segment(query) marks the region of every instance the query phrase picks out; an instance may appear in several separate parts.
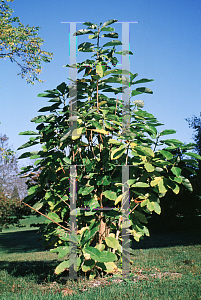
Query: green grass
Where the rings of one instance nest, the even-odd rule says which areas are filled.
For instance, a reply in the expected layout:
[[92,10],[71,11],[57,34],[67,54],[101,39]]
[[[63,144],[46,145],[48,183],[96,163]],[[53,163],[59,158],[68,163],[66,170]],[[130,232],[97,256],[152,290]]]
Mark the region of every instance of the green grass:
[[[87,278],[78,278],[78,280],[62,279],[62,275],[68,277],[68,273],[58,276],[54,274],[54,270],[60,261],[58,259],[56,254],[48,251],[43,251],[42,246],[37,246],[36,238],[38,230],[32,231],[5,232],[0,235],[0,300],[10,300],[15,299],[32,300],[68,299],[70,300],[77,299],[81,300],[108,299],[158,299],[163,300],[176,299],[201,299],[201,244],[195,244],[195,240],[196,233],[183,233],[183,239],[185,246],[181,244],[182,238],[178,239],[178,235],[169,235],[172,241],[172,246],[168,247],[160,247],[159,240],[157,243],[158,235],[152,238],[152,246],[156,245],[157,248],[148,248],[148,241],[145,249],[146,240],[135,245],[141,245],[142,249],[135,249],[134,255],[130,255],[134,265],[131,265],[131,277],[126,279],[109,276],[102,278],[97,278],[90,282]],[[160,234],[161,238],[165,239],[169,236]],[[185,240],[187,235],[191,236],[191,241],[189,237]],[[22,239],[24,235],[25,240]],[[118,265],[120,268],[120,261]]]
[[42,216],[37,217],[36,215],[32,215],[30,216],[26,216],[22,219],[20,221],[20,227],[15,226],[10,224],[8,229],[3,229],[2,232],[5,233],[11,232],[22,231],[27,230],[25,231],[36,229],[36,228],[38,229],[40,227],[31,227],[30,225],[35,223],[36,224],[40,223],[41,225],[46,219],[46,218]]

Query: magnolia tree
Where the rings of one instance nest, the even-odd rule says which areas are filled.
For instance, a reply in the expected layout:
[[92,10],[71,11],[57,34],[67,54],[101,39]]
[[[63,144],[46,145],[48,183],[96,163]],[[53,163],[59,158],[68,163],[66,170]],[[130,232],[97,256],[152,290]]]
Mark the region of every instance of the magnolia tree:
[[[18,149],[26,148],[37,144],[42,146],[42,150],[22,154],[20,158],[30,157],[36,160],[34,167],[30,166],[23,168],[22,173],[32,172],[38,173],[37,182],[29,187],[28,194],[24,201],[39,213],[46,215],[47,221],[41,230],[52,251],[58,253],[59,259],[64,259],[55,269],[56,275],[69,270],[72,264],[70,257],[71,243],[76,245],[77,260],[73,270],[80,273],[85,272],[92,279],[100,273],[113,273],[123,271],[117,268],[116,261],[124,255],[122,248],[125,239],[122,233],[124,228],[138,242],[144,235],[149,236],[149,231],[147,227],[147,216],[153,212],[161,214],[160,200],[170,189],[177,195],[183,185],[186,189],[193,190],[189,180],[184,177],[178,165],[181,157],[174,150],[180,148],[189,156],[196,155],[186,151],[193,148],[193,144],[185,145],[177,139],[164,139],[165,135],[176,133],[171,129],[159,132],[157,128],[161,125],[153,115],[142,109],[144,105],[143,101],[138,100],[131,102],[129,111],[130,117],[126,127],[123,121],[122,116],[123,101],[115,96],[124,92],[124,87],[134,87],[130,94],[130,98],[143,93],[153,94],[150,88],[134,86],[154,80],[145,78],[136,81],[137,74],[116,67],[118,60],[116,55],[130,55],[130,51],[116,51],[116,46],[123,44],[117,39],[118,35],[110,25],[118,20],[111,20],[99,25],[88,22],[83,24],[88,28],[77,31],[76,35],[90,34],[88,38],[97,40],[96,44],[85,42],[78,46],[79,51],[93,53],[92,58],[68,67],[77,68],[78,73],[84,71],[83,77],[76,80],[77,94],[77,110],[72,109],[72,98],[70,92],[70,86],[63,82],[54,89],[45,91],[37,96],[48,98],[50,105],[43,107],[38,111],[48,113],[35,117],[31,121],[37,123],[36,132],[30,131],[20,132],[24,135],[34,135]],[[75,209],[70,203],[70,192],[76,194],[76,189],[72,190],[72,170],[76,170],[77,200]],[[129,179],[122,183],[122,167],[129,166]],[[121,206],[130,198],[129,209],[121,211]],[[71,226],[70,216],[76,216],[77,228]],[[100,45],[100,38],[113,38],[110,42]],[[110,98],[105,93],[115,95]],[[87,141],[83,142],[83,136]]]

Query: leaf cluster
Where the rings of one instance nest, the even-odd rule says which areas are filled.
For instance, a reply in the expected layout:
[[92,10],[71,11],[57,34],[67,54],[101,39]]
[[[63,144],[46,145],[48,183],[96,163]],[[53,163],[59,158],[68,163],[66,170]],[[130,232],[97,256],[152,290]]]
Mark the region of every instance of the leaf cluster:
[[28,84],[29,83],[34,84],[34,80],[41,82],[43,81],[37,77],[42,73],[42,69],[41,62],[48,62],[52,59],[53,53],[48,52],[41,49],[42,45],[44,44],[44,40],[38,36],[39,31],[40,27],[32,27],[28,25],[24,25],[20,22],[19,17],[13,17],[12,15],[13,11],[6,2],[5,0],[1,0],[0,3],[0,58],[4,59],[9,58],[11,62],[15,62],[19,67],[21,71],[18,75],[21,75],[22,78],[26,78]]

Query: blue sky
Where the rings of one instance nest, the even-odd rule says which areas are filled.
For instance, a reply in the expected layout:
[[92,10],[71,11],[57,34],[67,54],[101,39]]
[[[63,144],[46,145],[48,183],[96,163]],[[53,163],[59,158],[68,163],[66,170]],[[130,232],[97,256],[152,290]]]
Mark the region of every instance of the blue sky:
[[[130,50],[134,53],[130,58],[130,72],[139,74],[137,79],[144,78],[155,79],[145,85],[153,90],[153,96],[148,94],[135,96],[130,100],[145,100],[145,105],[144,109],[154,115],[161,123],[166,124],[160,129],[175,129],[177,133],[168,137],[176,138],[186,143],[192,142],[193,130],[189,128],[185,118],[190,118],[194,115],[200,116],[201,86],[201,2],[197,0],[192,1],[188,0],[165,0],[161,1],[155,0],[127,0],[123,1],[115,0],[110,1],[66,0],[15,0],[9,5],[14,11],[14,16],[19,16],[22,23],[26,25],[42,27],[39,34],[45,41],[43,49],[54,53],[53,60],[48,64],[43,63],[43,72],[40,78],[46,81],[42,84],[37,82],[34,87],[17,75],[19,68],[8,60],[0,60],[0,123],[0,133],[5,134],[9,137],[9,143],[15,150],[24,143],[28,141],[29,136],[19,136],[19,132],[27,130],[35,130],[36,124],[29,121],[38,114],[38,110],[47,104],[47,99],[37,97],[38,93],[48,89],[52,89],[64,81],[68,83],[67,77],[69,73],[67,68],[62,67],[70,62],[69,57],[69,25],[60,22],[83,22],[88,21],[99,24],[111,19],[116,19],[120,21],[138,21],[138,24],[130,24]],[[121,41],[121,24],[113,24],[118,33]],[[78,38],[78,44],[89,39],[87,35]],[[77,62],[81,62],[84,58],[78,51]],[[78,24],[77,29],[85,28],[82,24]],[[38,150],[33,146],[31,150]],[[104,42],[110,41],[107,38]]]

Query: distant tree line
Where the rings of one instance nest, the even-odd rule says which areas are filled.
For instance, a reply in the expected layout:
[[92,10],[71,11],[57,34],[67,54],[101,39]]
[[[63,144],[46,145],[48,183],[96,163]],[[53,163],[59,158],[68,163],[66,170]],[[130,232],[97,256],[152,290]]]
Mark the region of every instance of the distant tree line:
[[[161,199],[161,207],[162,211],[160,216],[155,214],[152,216],[149,224],[155,228],[155,224],[158,223],[158,227],[169,230],[176,230],[184,226],[180,224],[184,224],[186,229],[191,224],[195,227],[197,223],[200,224],[201,208],[201,164],[199,160],[199,164],[194,164],[194,167],[188,168],[188,160],[181,162],[179,167],[183,169],[185,173],[184,176],[189,179],[193,187],[193,192],[190,192],[181,187],[181,192],[177,195],[170,191]],[[186,119],[189,125],[194,131],[193,137],[195,153],[201,156],[201,117],[192,116],[194,117]],[[180,153],[181,157],[183,156],[182,152],[179,148]]]

